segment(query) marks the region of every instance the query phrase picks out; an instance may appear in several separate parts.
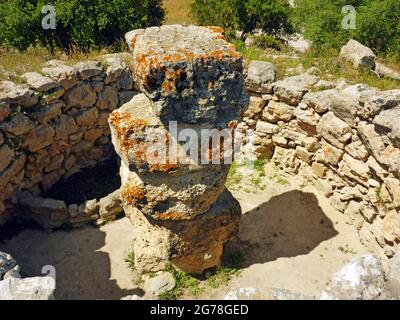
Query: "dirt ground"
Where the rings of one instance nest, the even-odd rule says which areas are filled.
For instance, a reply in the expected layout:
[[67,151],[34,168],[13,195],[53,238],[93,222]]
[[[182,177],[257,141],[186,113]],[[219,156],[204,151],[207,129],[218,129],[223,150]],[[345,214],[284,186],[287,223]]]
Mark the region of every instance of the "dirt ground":
[[[313,187],[281,184],[265,177],[266,188],[256,193],[249,193],[241,190],[232,192],[242,205],[243,215],[238,238],[227,244],[227,250],[239,250],[244,253],[245,259],[239,276],[232,279],[228,285],[203,291],[198,298],[221,299],[227,291],[242,287],[254,287],[260,290],[259,298],[271,299],[270,288],[278,288],[292,290],[317,297],[326,286],[333,272],[338,270],[353,257],[365,254],[368,250],[360,244],[355,228],[345,224],[340,213],[331,207],[328,200]],[[0,244],[0,250],[10,253],[19,263],[25,276],[40,276],[43,265],[53,265],[56,269],[56,299],[118,299],[126,295],[142,293],[135,284],[134,277],[125,260],[132,247],[134,239],[134,232],[127,217],[98,228],[88,226],[70,231],[57,231],[49,234],[39,230],[25,230]]]

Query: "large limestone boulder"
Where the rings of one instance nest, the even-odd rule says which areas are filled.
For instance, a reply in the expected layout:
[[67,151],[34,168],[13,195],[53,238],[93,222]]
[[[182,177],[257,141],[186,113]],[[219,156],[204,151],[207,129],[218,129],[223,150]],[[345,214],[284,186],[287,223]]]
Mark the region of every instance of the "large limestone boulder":
[[351,63],[355,69],[366,69],[373,70],[375,67],[375,63],[376,57],[372,50],[358,42],[356,40],[350,39],[346,45],[342,47],[339,56],[339,58],[343,60]]
[[155,272],[164,270],[170,261],[173,265],[186,272],[195,274],[201,273],[206,269],[220,265],[220,259],[223,249],[223,244],[237,234],[241,214],[240,205],[227,189],[220,196],[215,204],[205,213],[189,220],[155,220],[144,216],[142,212],[132,206],[124,206],[125,212],[131,220],[137,232],[137,237],[134,244],[135,258],[135,266],[139,272]]
[[[190,125],[183,123],[176,123],[166,127],[157,116],[153,110],[151,101],[143,93],[136,96],[129,102],[113,112],[110,116],[109,120],[111,131],[112,141],[117,153],[128,167],[137,169],[139,173],[147,173],[151,172],[165,173],[171,175],[180,175],[204,169],[204,161],[207,160],[212,163],[219,160],[222,155],[218,151],[218,143],[209,149],[209,144],[202,144],[201,131],[205,129],[212,129],[212,127],[203,125]],[[193,153],[187,152],[188,145],[194,145]],[[201,145],[206,145],[206,149],[202,150]],[[226,137],[231,140],[231,135]],[[190,138],[188,143],[186,138]]]
[[165,220],[169,219],[173,220],[190,219],[207,211],[223,191],[229,168],[227,165],[211,165],[201,170],[191,172],[184,175],[176,176],[155,174],[141,175],[136,171],[130,171],[128,167],[122,163],[120,168],[121,184],[122,182],[121,195],[122,201],[126,204],[133,205],[145,214],[155,219]]
[[55,282],[53,278],[49,277],[33,277],[31,278],[26,278],[22,279],[18,278],[10,278],[0,281],[0,300],[54,300]]
[[388,275],[388,280],[392,293],[396,299],[400,299],[400,250],[396,250],[398,251],[392,259],[390,267],[390,271]]
[[294,106],[298,105],[301,101],[304,95],[309,92],[312,87],[321,79],[316,76],[308,74],[303,74],[283,79],[276,82],[273,85],[275,95],[282,101]]
[[248,67],[247,76],[245,80],[245,85],[247,90],[254,92],[263,94],[272,92],[272,88],[271,83],[276,81],[276,66],[272,63],[260,61],[251,61]]
[[333,274],[330,284],[321,295],[321,300],[369,300],[384,299],[390,297],[388,287],[385,279],[385,275],[380,260],[371,254],[354,259],[339,271]]
[[208,27],[167,25],[165,26],[148,28],[143,31],[128,37],[133,50],[134,77],[141,90],[154,101],[154,110],[164,123],[170,120],[178,120],[187,123],[217,123],[223,126],[233,120],[238,120],[247,106],[248,98],[244,93],[243,63],[242,58],[233,45],[226,42],[221,29],[216,27]]

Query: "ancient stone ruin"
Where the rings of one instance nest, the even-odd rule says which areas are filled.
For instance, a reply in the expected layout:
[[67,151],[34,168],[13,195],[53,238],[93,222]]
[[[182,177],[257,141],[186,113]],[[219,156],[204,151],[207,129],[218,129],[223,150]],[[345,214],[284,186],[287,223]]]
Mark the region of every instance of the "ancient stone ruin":
[[[158,130],[165,143],[168,157],[174,151],[170,142],[175,139],[169,127],[170,121],[176,121],[178,135],[185,130],[192,129],[197,132],[204,128],[221,129],[235,126],[247,106],[248,99],[244,91],[244,81],[242,73],[242,58],[224,38],[220,29],[199,27],[163,26],[133,32],[135,36],[129,41],[133,52],[134,78],[143,93],[113,112],[109,119],[113,143],[118,154],[122,159],[120,173],[122,186],[121,195],[124,210],[138,231],[134,247],[136,268],[141,272],[153,272],[166,269],[168,262],[189,273],[200,273],[212,267],[219,266],[224,244],[238,229],[241,212],[240,206],[224,185],[230,164],[202,164],[199,153],[198,158],[184,151],[183,142],[176,142],[177,161],[165,160],[149,161],[148,148],[156,143]],[[207,144],[207,153],[212,151]]]

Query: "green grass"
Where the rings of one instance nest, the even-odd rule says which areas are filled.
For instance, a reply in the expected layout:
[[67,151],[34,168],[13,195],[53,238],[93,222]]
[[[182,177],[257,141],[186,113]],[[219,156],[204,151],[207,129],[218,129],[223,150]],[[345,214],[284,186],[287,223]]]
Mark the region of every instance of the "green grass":
[[204,289],[200,287],[200,281],[187,273],[182,271],[178,270],[171,266],[169,266],[167,271],[171,273],[175,281],[175,287],[171,290],[167,292],[162,293],[159,297],[160,300],[178,300],[183,294],[187,290],[192,296],[196,296]]

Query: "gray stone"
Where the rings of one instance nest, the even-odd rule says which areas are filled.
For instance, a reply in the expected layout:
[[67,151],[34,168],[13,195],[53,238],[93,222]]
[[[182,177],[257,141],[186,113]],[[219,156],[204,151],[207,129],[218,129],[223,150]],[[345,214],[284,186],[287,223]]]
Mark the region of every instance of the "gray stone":
[[247,76],[245,80],[245,85],[246,89],[250,91],[264,94],[272,92],[272,88],[271,83],[276,81],[276,66],[272,63],[261,61],[251,61],[248,67]]
[[335,116],[332,112],[329,112],[323,116],[317,125],[317,132],[325,139],[334,146],[338,148],[343,149],[349,141],[351,137],[351,128],[342,120]]
[[383,130],[390,138],[396,141],[396,144],[400,146],[400,107],[382,111],[378,116],[376,116],[373,122],[378,128]]
[[78,128],[73,118],[68,115],[64,114],[63,114],[54,122],[55,132],[55,140],[59,140],[60,139],[64,140],[68,140],[68,137],[78,131]]
[[352,39],[350,39],[346,45],[342,47],[339,56],[339,58],[351,63],[355,69],[368,69],[373,70],[375,67],[375,63],[376,57],[371,49]]
[[42,73],[46,75],[56,81],[66,90],[70,89],[78,83],[78,79],[76,74],[73,68],[64,64],[62,61],[54,60],[50,60],[52,61],[47,62],[46,66],[42,69]]
[[148,28],[136,37],[133,55],[134,75],[135,81],[146,95],[153,101],[155,113],[165,124],[170,120],[176,120],[188,123],[202,123],[219,124],[224,127],[232,120],[238,120],[248,104],[248,98],[244,91],[244,85],[242,56],[235,50],[234,46],[225,41],[220,28],[214,27],[183,26],[177,25],[164,25],[166,26]]
[[341,270],[333,274],[330,284],[321,295],[321,300],[373,300],[384,299],[388,297],[388,291],[384,273],[381,263],[378,258],[372,255],[366,255],[354,259],[348,264],[344,266]]
[[391,290],[392,293],[396,299],[400,300],[400,250],[398,249],[396,253],[392,259],[391,258],[390,271],[388,274],[388,280]]
[[255,300],[259,298],[260,298],[260,290],[256,288],[252,287],[244,287],[242,288],[234,289],[229,291],[224,294],[223,300]]
[[1,122],[8,117],[11,112],[11,109],[9,104],[4,101],[0,100],[0,122]]
[[78,112],[75,117],[76,124],[81,127],[89,127],[93,126],[98,118],[99,114],[97,108],[93,107],[94,108],[85,109]]
[[218,165],[212,165],[201,170],[189,172],[184,175],[165,175],[161,176],[152,174],[148,175],[141,175],[134,171],[130,171],[128,167],[122,162],[120,172],[122,186],[121,193],[121,198],[124,202],[135,206],[146,215],[150,216],[154,219],[165,219],[170,218],[175,220],[184,219],[190,219],[207,211],[218,198],[220,194],[224,191],[224,185],[228,172],[228,166]]
[[126,70],[124,70],[121,75],[116,81],[116,88],[119,90],[132,90],[133,88],[133,81],[132,76],[130,72]]
[[22,77],[32,89],[42,92],[46,92],[52,89],[59,87],[59,84],[50,78],[42,75],[36,72],[30,72],[23,74]]
[[5,280],[0,281],[0,300],[54,300],[55,282],[54,278],[48,277],[34,277],[30,278],[26,278],[22,279],[16,278],[9,278]]
[[100,199],[99,202],[99,212],[100,218],[107,219],[114,217],[123,212],[123,208],[122,206],[120,193],[120,189],[119,189]]
[[315,300],[314,296],[308,295],[303,293],[290,290],[273,288],[271,289],[272,293],[272,296],[274,300]]
[[376,62],[375,65],[375,72],[379,75],[384,77],[391,78],[396,80],[400,80],[400,73],[393,69],[382,64],[378,62]]
[[76,86],[68,91],[64,94],[63,98],[68,108],[75,107],[84,108],[89,107],[95,104],[97,97],[95,90],[93,90],[89,84],[83,83]]
[[38,94],[31,90],[25,85],[18,85],[10,81],[0,81],[0,101],[6,102],[4,103],[21,105],[23,107],[30,107],[38,103],[39,98]]
[[256,126],[256,132],[262,134],[269,134],[269,135],[278,133],[280,129],[278,125],[269,123],[269,122],[258,120]]
[[107,109],[111,111],[117,108],[118,104],[118,92],[109,86],[105,86],[103,90],[99,93],[97,103],[96,101],[96,106],[98,106],[101,110]]
[[63,201],[46,198],[37,197],[26,191],[16,193],[16,200],[18,204],[23,208],[24,215],[28,218],[32,219],[44,228],[49,229],[60,227],[66,220],[68,216],[66,204]]
[[129,31],[125,35],[125,40],[130,50],[133,50],[135,47],[137,36],[143,34],[145,31],[145,29],[137,29]]
[[131,91],[120,91],[119,94],[119,106],[121,106],[126,103],[130,101],[135,96],[141,93],[137,91],[133,91],[129,90]]
[[62,108],[64,105],[62,101],[57,101],[44,106],[40,105],[39,105],[30,109],[29,116],[32,118],[41,123],[46,123],[50,120],[55,118],[61,115],[62,111]]
[[287,122],[291,120],[294,116],[294,112],[295,108],[287,104],[282,102],[278,102],[271,100],[268,104],[264,109],[262,113],[262,119],[272,123],[276,123],[279,121],[283,121]]
[[304,95],[309,92],[311,87],[319,81],[319,78],[312,75],[302,74],[297,76],[291,77],[278,81],[273,84],[274,88],[274,92],[277,97],[281,100],[291,105],[298,105],[301,101]]
[[313,109],[318,113],[323,113],[330,109],[330,106],[332,101],[331,97],[335,95],[336,95],[337,91],[335,90],[324,90],[326,91],[310,92],[304,95],[304,101],[309,107]]
[[73,68],[76,73],[81,80],[87,80],[100,74],[103,70],[103,68],[100,62],[94,61],[82,61],[84,62],[79,62],[74,65]]
[[17,263],[16,262],[11,255],[8,254],[0,251],[0,281],[3,280],[5,275],[12,270],[17,267]]
[[0,129],[7,131],[13,134],[18,136],[23,134],[35,127],[35,125],[28,117],[21,113],[15,113],[7,121],[0,124]]
[[175,287],[176,283],[174,278],[170,272],[160,271],[155,274],[151,275],[143,275],[144,281],[143,288],[147,296],[157,296],[163,293],[167,292],[171,290]]
[[10,164],[12,159],[13,159],[14,153],[14,151],[10,149],[7,145],[1,145],[0,148],[0,172],[1,172]]
[[253,118],[260,114],[267,103],[263,98],[258,95],[250,94],[250,98],[249,105],[245,113],[244,112],[244,117]]
[[24,140],[23,145],[28,148],[30,152],[35,152],[48,146],[53,143],[55,134],[55,130],[51,125],[47,124],[43,124],[34,128],[27,133]]

